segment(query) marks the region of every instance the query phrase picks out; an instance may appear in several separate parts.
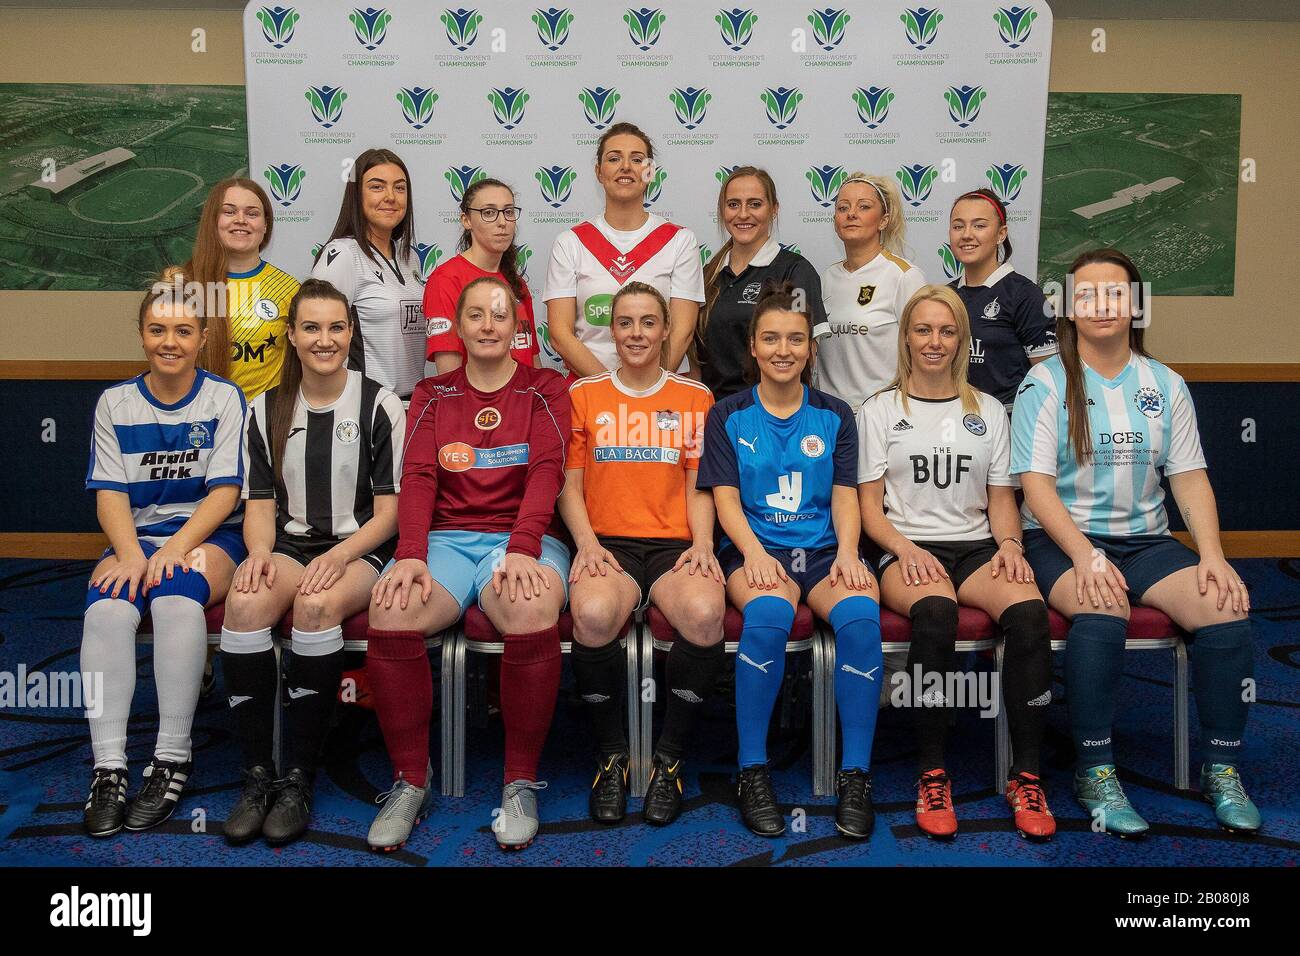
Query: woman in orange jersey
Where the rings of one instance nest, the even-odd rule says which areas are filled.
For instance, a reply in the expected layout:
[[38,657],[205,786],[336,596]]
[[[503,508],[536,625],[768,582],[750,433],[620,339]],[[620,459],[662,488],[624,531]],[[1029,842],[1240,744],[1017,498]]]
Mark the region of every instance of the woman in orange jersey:
[[713,552],[714,507],[710,495],[694,487],[706,416],[714,401],[706,386],[662,368],[668,340],[668,303],[654,287],[635,280],[616,292],[611,303],[611,329],[620,365],[613,370],[579,380],[569,389],[573,407],[572,432],[559,508],[577,548],[570,576],[570,608],[574,621],[573,667],[579,692],[592,716],[602,755],[589,801],[590,815],[598,822],[615,823],[625,815],[629,758],[620,698],[625,682],[624,653],[616,642],[632,612],[653,602],[679,634],[667,661],[667,712],[644,805],[644,820],[657,826],[671,823],[681,811],[681,752],[715,679],[722,658],[723,580]]

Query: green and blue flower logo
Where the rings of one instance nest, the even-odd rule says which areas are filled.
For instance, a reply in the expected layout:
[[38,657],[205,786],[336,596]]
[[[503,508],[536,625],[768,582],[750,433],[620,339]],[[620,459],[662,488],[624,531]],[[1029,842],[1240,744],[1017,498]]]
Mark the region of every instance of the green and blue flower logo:
[[540,167],[533,177],[538,181],[543,201],[557,210],[571,198],[573,184],[578,177],[571,167],[550,166],[552,167]]
[[828,7],[823,10],[814,9],[807,17],[807,21],[812,25],[814,38],[818,45],[825,51],[833,51],[843,40],[846,26],[852,18],[844,9],[836,10]]
[[643,52],[647,51],[657,43],[660,38],[662,25],[666,20],[666,16],[660,9],[643,8],[639,9],[628,8],[623,18],[628,27],[629,36],[634,45]]
[[305,97],[309,103],[312,111],[313,117],[323,128],[328,129],[335,125],[341,117],[343,105],[347,98],[347,93],[338,87],[322,86],[314,86],[307,89]]
[[284,207],[290,206],[300,198],[302,182],[307,173],[301,165],[280,164],[278,165],[268,165],[264,170],[263,175],[270,187],[272,199]]
[[655,166],[653,170],[654,175],[647,183],[647,187],[643,202],[643,207],[648,209],[661,198],[663,184],[669,176],[663,166]]
[[414,248],[418,261],[419,272],[421,279],[426,280],[432,272],[438,265],[444,254],[437,244],[415,243]]
[[275,7],[263,7],[257,12],[256,16],[262,27],[264,37],[275,49],[282,49],[292,40],[295,27],[300,18],[294,7]]
[[1019,195],[1023,183],[1028,176],[1028,172],[1022,164],[1002,164],[988,166],[985,175],[993,190],[1004,204],[1012,203]]
[[449,8],[444,10],[440,18],[445,28],[448,41],[457,51],[464,52],[475,42],[483,17],[474,9],[459,8],[454,10]]
[[781,250],[790,252],[796,255],[801,255],[801,249],[797,243],[778,243]]
[[387,28],[393,17],[383,8],[368,7],[364,9],[354,8],[349,18],[353,26],[356,39],[366,50],[374,50],[385,40]]
[[929,197],[934,184],[939,175],[934,165],[918,164],[900,166],[894,175],[900,184],[903,200],[915,207],[920,207]]
[[528,263],[533,255],[533,251],[528,243],[517,246],[515,262],[517,271],[519,275],[526,277],[528,269]]
[[859,120],[870,129],[875,129],[884,123],[888,116],[890,106],[896,97],[891,88],[871,86],[866,88],[856,88],[852,97],[857,109]]
[[809,182],[812,199],[824,208],[828,208],[833,205],[835,197],[847,176],[842,166],[834,166],[824,165],[819,167],[809,167],[804,176]]
[[493,88],[488,95],[487,99],[491,103],[496,121],[506,130],[511,130],[518,126],[523,120],[526,105],[531,97],[524,89],[504,88]]
[[614,88],[597,87],[591,88],[583,88],[577,96],[583,107],[585,119],[594,130],[601,131],[608,127],[614,120],[616,107],[621,97],[620,93]]
[[545,48],[553,52],[558,50],[568,39],[570,26],[576,17],[566,8],[556,8],[552,7],[547,9],[537,8],[531,18],[536,27],[538,39]]
[[944,95],[949,108],[950,118],[961,128],[967,128],[977,119],[982,104],[987,97],[985,89],[981,86],[964,85],[960,87],[949,87]]
[[919,51],[923,51],[933,44],[937,36],[938,27],[944,18],[937,8],[918,7],[905,9],[899,20],[904,24],[909,43]]
[[740,52],[751,40],[754,26],[759,19],[753,10],[734,8],[731,10],[721,9],[714,19],[718,25],[723,43],[734,52]]
[[674,107],[677,120],[686,130],[693,130],[702,123],[705,117],[708,103],[713,99],[707,88],[675,88],[668,97]]
[[432,90],[416,86],[409,88],[400,88],[395,98],[401,105],[405,121],[417,131],[425,127],[432,118],[433,108],[440,96]]
[[964,265],[956,259],[950,244],[945,242],[937,251],[944,273],[946,280],[951,281],[960,277],[964,270]]
[[724,182],[738,166],[726,166],[724,165],[717,168],[715,172],[715,178],[720,184]]
[[707,244],[701,243],[698,246],[701,265],[702,267],[708,263],[713,256],[713,252]]
[[1032,7],[999,7],[993,18],[998,25],[1000,38],[1010,49],[1016,49],[1029,39],[1033,22],[1039,17]]
[[453,200],[459,204],[466,190],[475,183],[488,177],[481,167],[462,165],[462,166],[448,168],[444,174],[444,178],[448,183]]
[[766,115],[769,122],[778,130],[784,130],[795,121],[799,105],[805,98],[803,93],[797,88],[766,88],[760,97],[766,108]]

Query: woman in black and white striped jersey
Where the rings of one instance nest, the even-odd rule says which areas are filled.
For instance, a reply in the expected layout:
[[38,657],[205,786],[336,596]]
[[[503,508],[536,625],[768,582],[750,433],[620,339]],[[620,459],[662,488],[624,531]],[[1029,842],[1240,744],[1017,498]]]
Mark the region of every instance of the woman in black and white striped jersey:
[[[238,569],[227,602],[221,645],[228,698],[243,756],[244,791],[225,824],[226,840],[237,845],[262,835],[275,846],[296,840],[307,829],[316,764],[329,724],[343,669],[342,621],[368,607],[371,588],[394,551],[398,488],[406,419],[401,401],[393,392],[345,365],[355,328],[346,297],[326,281],[308,279],[291,302],[288,318],[289,343],[279,386],[257,397],[250,407],[245,433],[246,478],[244,536],[250,556]],[[276,665],[270,631],[292,605],[294,613],[283,753],[284,775],[277,779],[271,745],[276,692]]]

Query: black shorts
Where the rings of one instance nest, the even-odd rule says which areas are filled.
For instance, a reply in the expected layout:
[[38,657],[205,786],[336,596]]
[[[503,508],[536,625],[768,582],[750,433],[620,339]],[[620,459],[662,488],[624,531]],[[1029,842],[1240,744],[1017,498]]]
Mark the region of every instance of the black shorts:
[[672,571],[679,557],[693,545],[687,540],[627,537],[621,536],[598,536],[599,544],[613,554],[625,573],[637,586],[640,592],[637,609],[642,610],[649,605],[651,589],[662,576]]
[[[913,543],[931,553],[949,575],[955,592],[976,571],[997,554],[998,546],[992,538],[957,541],[914,541]],[[882,553],[875,563],[878,574],[882,579],[887,566],[899,560],[896,554],[887,551]]]
[[[767,554],[777,560],[786,571],[791,580],[799,587],[801,601],[805,601],[812,590],[828,577],[838,554],[838,547],[833,544],[816,550],[801,552],[797,556],[794,549],[784,549],[765,547]],[[744,555],[728,541],[719,554],[719,560],[725,580],[729,580],[731,575],[744,566]]]
[[[273,553],[282,554],[291,558],[305,567],[313,560],[333,548],[344,539],[328,537],[311,537],[279,534],[276,538]],[[397,542],[396,538],[392,538],[358,559],[366,563],[373,568],[378,576],[394,554]]]

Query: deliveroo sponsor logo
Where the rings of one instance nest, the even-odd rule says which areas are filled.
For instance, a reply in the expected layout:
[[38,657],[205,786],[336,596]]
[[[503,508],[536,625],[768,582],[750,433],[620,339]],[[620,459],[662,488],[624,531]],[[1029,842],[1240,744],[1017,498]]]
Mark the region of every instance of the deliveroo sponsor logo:
[[578,95],[578,100],[582,104],[586,121],[595,131],[604,131],[614,120],[616,107],[621,98],[620,92],[613,88],[597,87],[591,88],[583,88]]

